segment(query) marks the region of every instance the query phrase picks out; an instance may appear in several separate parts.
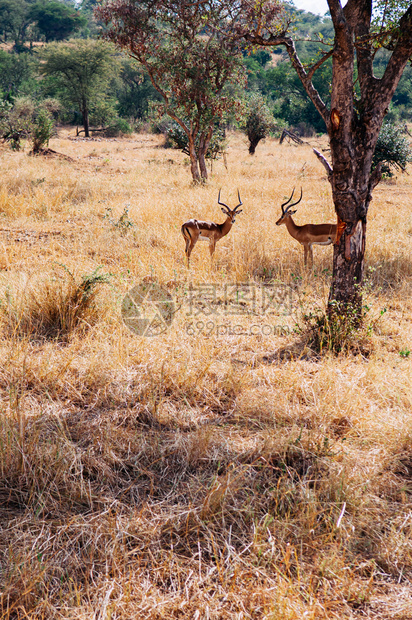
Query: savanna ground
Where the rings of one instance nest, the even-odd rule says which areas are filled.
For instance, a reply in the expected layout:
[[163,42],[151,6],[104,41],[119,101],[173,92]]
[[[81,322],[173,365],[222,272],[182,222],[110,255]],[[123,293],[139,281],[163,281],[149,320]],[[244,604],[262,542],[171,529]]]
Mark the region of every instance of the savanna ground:
[[[31,157],[25,152],[0,151],[0,281],[1,293],[0,542],[1,618],[143,619],[328,619],[363,618],[409,620],[412,616],[412,313],[411,294],[412,260],[412,177],[405,174],[378,186],[370,210],[367,247],[366,319],[359,346],[336,355],[315,353],[304,343],[305,314],[324,308],[330,279],[332,248],[314,248],[314,272],[304,270],[302,249],[283,227],[276,227],[280,206],[295,186],[304,190],[295,220],[299,223],[334,221],[330,185],[311,148],[266,141],[251,159],[243,136],[230,135],[227,168],[217,161],[207,187],[192,187],[185,155],[160,148],[159,137],[139,135],[129,140],[70,140],[66,129],[50,146],[73,159]],[[173,296],[177,308],[170,328],[159,336],[143,337],[131,332],[121,321],[121,303],[128,290],[141,282],[158,284]],[[195,246],[190,273],[185,266],[181,224],[191,217],[224,221],[216,198],[222,187],[222,201],[234,206],[239,188],[244,208],[229,235],[218,243],[212,269],[206,244]],[[258,302],[264,289],[273,299],[263,311]]]

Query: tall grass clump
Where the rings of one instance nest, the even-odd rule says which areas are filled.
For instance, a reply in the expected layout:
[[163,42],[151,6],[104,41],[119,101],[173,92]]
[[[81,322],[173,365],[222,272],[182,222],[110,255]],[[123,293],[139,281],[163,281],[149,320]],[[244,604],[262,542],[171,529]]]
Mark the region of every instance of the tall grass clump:
[[6,291],[3,306],[3,320],[9,335],[44,340],[52,340],[67,341],[74,333],[88,328],[97,322],[99,314],[97,298],[101,285],[107,283],[109,278],[107,274],[99,273],[99,269],[88,275],[83,275],[78,281],[73,273],[63,266],[60,275],[54,271],[47,280],[40,283],[38,287],[24,290],[19,299],[13,298],[11,291]]

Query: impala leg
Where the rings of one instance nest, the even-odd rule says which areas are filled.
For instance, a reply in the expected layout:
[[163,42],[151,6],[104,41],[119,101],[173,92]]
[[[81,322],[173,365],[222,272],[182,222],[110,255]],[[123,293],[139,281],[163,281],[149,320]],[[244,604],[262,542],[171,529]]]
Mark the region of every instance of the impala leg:
[[187,265],[188,269],[190,265],[190,258],[191,252],[193,248],[191,241],[191,239],[186,239],[186,243],[185,252]]
[[190,266],[190,256],[195,244],[197,240],[193,237],[192,236],[190,232],[187,228],[182,227],[182,233],[185,240],[185,252],[187,264],[187,268],[191,267]]
[[310,244],[304,244],[304,263],[305,267],[308,266],[311,268],[313,267],[313,256],[312,245]]
[[313,253],[312,246],[310,243],[308,247],[309,263],[309,268],[312,269],[313,267]]
[[307,264],[308,250],[308,247],[305,243],[304,246],[304,265],[306,268]]
[[211,261],[213,264],[213,254],[214,256],[216,242],[213,240],[212,239],[209,243],[209,248]]
[[192,239],[188,240],[190,241],[186,241],[186,247],[185,251],[187,260],[187,266],[189,269],[190,265],[190,258],[191,254],[196,242]]

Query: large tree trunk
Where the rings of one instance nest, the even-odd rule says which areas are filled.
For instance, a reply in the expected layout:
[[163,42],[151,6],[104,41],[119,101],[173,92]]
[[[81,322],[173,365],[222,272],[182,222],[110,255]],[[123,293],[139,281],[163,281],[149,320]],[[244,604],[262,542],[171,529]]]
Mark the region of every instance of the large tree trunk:
[[188,146],[189,154],[191,165],[191,171],[193,182],[198,183],[202,182],[201,176],[199,172],[199,166],[198,157],[196,151],[194,138],[192,135],[188,135]]
[[206,152],[202,151],[199,150],[198,155],[200,172],[201,176],[202,182],[206,182],[208,178],[208,175],[206,163]]
[[198,153],[199,164],[201,177],[204,182],[208,180],[208,175],[206,163],[206,157],[209,147],[213,132],[213,127],[210,127],[206,133],[204,132],[200,135]]
[[340,315],[347,313],[351,318],[360,321],[362,312],[362,284],[363,280],[366,240],[366,226],[368,209],[372,198],[372,191],[381,178],[380,164],[371,174],[371,164],[377,138],[379,133],[377,129],[369,134],[369,141],[365,142],[363,133],[355,131],[345,133],[344,125],[340,125],[335,117],[335,124],[329,130],[332,156],[334,167],[330,166],[326,160],[317,150],[313,150],[325,167],[331,184],[335,209],[337,215],[338,233],[334,247],[332,284],[329,295],[328,310],[330,316],[338,311]]
[[89,130],[89,113],[87,105],[84,103],[82,107],[82,112],[83,124],[85,135],[86,138],[90,137]]
[[362,291],[361,287],[363,279],[364,267],[366,224],[359,221],[355,228],[354,233],[343,231],[339,241],[334,247],[333,262],[333,275],[328,304],[329,314],[336,312],[345,311],[356,315],[359,320],[362,307]]
[[249,154],[254,156],[256,148],[258,144],[262,138],[260,137],[249,137]]

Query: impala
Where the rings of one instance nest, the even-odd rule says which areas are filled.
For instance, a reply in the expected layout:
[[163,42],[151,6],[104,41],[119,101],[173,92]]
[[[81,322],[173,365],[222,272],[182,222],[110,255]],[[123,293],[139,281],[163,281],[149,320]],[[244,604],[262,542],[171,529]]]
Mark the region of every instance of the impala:
[[243,204],[241,200],[239,190],[238,193],[239,204],[232,210],[225,204],[220,201],[220,189],[219,191],[218,202],[222,207],[222,211],[226,216],[226,220],[221,224],[193,219],[186,222],[181,226],[181,231],[186,243],[185,252],[187,260],[187,266],[189,267],[190,256],[193,249],[198,240],[204,240],[209,242],[210,255],[212,259],[217,241],[228,234],[235,222],[235,217],[243,211],[237,209]]
[[304,249],[304,264],[307,265],[307,260],[309,255],[310,268],[313,266],[313,256],[312,245],[328,245],[335,243],[337,234],[337,224],[308,224],[300,226],[296,225],[292,218],[297,210],[290,211],[291,207],[296,206],[302,199],[303,192],[301,188],[301,196],[297,202],[289,204],[293,197],[294,193],[294,188],[289,199],[281,205],[282,211],[282,215],[276,223],[278,225],[285,224],[290,235],[303,245]]

